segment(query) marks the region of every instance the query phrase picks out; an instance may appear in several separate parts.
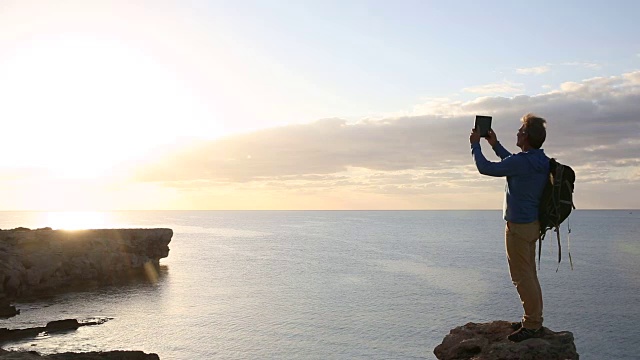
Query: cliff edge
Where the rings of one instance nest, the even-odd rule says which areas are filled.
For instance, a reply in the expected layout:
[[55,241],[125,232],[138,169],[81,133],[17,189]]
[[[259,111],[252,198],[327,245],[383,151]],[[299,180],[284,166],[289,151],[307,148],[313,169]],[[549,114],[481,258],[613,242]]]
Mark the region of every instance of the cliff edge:
[[58,292],[72,286],[110,284],[144,272],[152,280],[156,277],[160,259],[169,256],[169,245],[174,231],[165,228],[149,229],[105,229],[83,230],[53,230],[49,228],[33,230],[21,228],[11,230],[0,230],[0,298],[16,299],[22,297],[34,296]]
[[488,323],[470,323],[454,328],[434,350],[436,357],[441,360],[458,360],[462,359],[479,360],[558,360],[579,359],[572,333],[567,331],[555,332],[545,327],[542,336],[515,343],[507,340],[507,336],[512,332],[509,321],[495,321]]

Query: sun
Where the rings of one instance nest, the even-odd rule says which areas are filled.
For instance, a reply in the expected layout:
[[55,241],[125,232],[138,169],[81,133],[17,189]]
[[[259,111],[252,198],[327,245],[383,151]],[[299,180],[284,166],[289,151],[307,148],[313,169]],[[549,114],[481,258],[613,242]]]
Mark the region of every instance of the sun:
[[[196,92],[186,83],[163,57],[154,56],[153,51],[128,44],[120,39],[84,34],[58,34],[26,42],[0,61],[0,94],[3,98],[3,133],[21,135],[8,138],[2,148],[14,148],[12,162],[19,165],[47,169],[53,176],[67,178],[93,178],[110,176],[124,163],[143,161],[148,155],[174,141],[178,137],[198,132],[198,121],[207,118],[206,110]],[[205,130],[211,135],[213,126],[209,125]]]
[[54,212],[48,212],[44,213],[44,218],[42,222],[53,229],[59,229],[72,230],[87,229],[110,228],[113,226],[112,222],[112,218],[108,212],[82,211],[56,211]]

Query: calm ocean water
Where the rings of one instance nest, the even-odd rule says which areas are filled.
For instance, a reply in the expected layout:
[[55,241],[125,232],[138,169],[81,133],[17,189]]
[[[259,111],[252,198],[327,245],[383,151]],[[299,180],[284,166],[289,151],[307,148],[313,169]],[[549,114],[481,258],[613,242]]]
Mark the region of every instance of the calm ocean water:
[[[103,325],[84,327],[74,332],[24,341],[4,348],[36,350],[42,353],[126,349],[135,349],[158,353],[162,359],[435,359],[432,350],[452,328],[470,321],[517,320],[522,315],[517,295],[508,275],[503,242],[504,224],[498,211],[184,211],[95,213],[90,227],[169,227],[175,230],[169,257],[161,261],[163,267],[157,284],[144,283],[64,294],[45,301],[17,304],[23,313],[12,319],[0,320],[0,327],[42,326],[48,321],[67,318],[113,317]],[[640,355],[640,210],[619,211],[576,211],[571,217],[571,249],[575,270],[571,271],[566,256],[556,274],[557,245],[550,241],[544,241],[540,276],[545,302],[545,327],[573,332],[581,359],[638,359]],[[75,223],[67,215],[27,212],[0,212],[0,228],[57,226],[56,221]]]

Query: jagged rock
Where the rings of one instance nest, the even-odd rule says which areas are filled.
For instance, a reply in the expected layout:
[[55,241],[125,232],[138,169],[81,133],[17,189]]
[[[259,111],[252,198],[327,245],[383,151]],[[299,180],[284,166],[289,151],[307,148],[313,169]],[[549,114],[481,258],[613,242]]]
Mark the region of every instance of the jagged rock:
[[16,306],[11,305],[8,299],[2,298],[0,298],[0,318],[5,318],[12,317],[20,313],[21,312],[14,307]]
[[579,359],[574,342],[573,334],[567,331],[555,332],[545,327],[542,336],[515,343],[507,340],[507,336],[511,333],[510,322],[504,321],[496,321],[488,323],[467,323],[466,325],[454,328],[434,350],[436,357],[441,360],[460,360],[464,359],[475,360],[569,360]]

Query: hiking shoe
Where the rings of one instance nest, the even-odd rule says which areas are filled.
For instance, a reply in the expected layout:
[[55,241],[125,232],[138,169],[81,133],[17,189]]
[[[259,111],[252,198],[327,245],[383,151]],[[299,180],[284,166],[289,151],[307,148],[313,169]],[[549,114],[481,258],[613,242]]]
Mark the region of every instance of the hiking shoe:
[[532,329],[521,327],[521,328],[514,332],[508,336],[508,340],[515,342],[519,342],[532,338],[539,337],[542,333],[542,328],[536,329]]
[[522,326],[522,322],[513,322],[510,324],[510,328],[514,331],[515,331],[519,330]]

